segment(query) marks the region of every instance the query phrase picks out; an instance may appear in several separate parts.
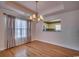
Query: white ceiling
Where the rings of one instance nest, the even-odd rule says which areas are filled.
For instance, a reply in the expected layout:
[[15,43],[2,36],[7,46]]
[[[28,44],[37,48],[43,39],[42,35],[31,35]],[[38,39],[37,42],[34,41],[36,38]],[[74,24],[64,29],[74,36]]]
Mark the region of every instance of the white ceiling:
[[[48,16],[50,16],[54,14],[67,11],[79,9],[79,2],[77,1],[39,1],[38,4],[38,10],[39,14],[40,14],[47,17]],[[36,4],[35,3],[37,2],[33,1],[17,1],[17,3],[19,3],[26,7],[27,7],[33,10],[34,11],[36,11],[36,6],[35,8]]]
[[[62,12],[74,10],[79,9],[79,2],[77,0],[76,2],[74,1],[75,2],[69,1],[63,1],[65,2],[61,1],[39,1],[38,4],[38,8],[39,14],[41,14],[46,17],[49,17],[55,14],[62,13]],[[35,1],[15,1],[18,3],[26,7],[27,8],[32,9],[30,10],[36,11],[36,6],[35,8],[36,4],[35,6]],[[3,8],[14,10],[15,12],[16,14],[16,12],[22,14],[20,15],[24,15],[24,17],[28,16],[30,13],[29,14],[24,12],[25,11],[14,9],[13,7],[9,6],[7,6],[4,2],[0,2],[0,7],[5,7]],[[13,11],[13,13],[14,13],[14,12]]]
[[[60,1],[39,1],[38,4],[38,12],[41,14],[45,14],[45,11],[46,13],[49,9],[49,11],[53,9],[54,10],[56,8],[61,6],[62,4],[62,2]],[[26,7],[27,7],[35,11],[36,11],[36,2],[34,1],[16,1],[19,3],[25,6]]]

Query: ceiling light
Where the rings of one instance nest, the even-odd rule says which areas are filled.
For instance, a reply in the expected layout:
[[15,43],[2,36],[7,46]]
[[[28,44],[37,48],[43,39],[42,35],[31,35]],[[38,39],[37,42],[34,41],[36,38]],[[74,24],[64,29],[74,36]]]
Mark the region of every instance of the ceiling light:
[[43,21],[44,19],[42,15],[39,15],[38,10],[38,1],[36,1],[36,13],[30,16],[29,19],[33,21]]

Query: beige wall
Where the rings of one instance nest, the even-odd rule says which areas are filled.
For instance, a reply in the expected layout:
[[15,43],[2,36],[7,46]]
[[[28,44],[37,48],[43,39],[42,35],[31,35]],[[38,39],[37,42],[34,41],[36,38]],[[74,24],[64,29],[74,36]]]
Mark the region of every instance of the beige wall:
[[35,40],[35,36],[36,28],[36,22],[31,22],[31,37],[32,41]]
[[[76,11],[66,12],[61,14],[53,15],[48,18],[52,19],[61,19],[61,25],[62,29],[61,32],[47,32],[43,31],[43,25],[42,24],[44,23],[41,22],[37,23],[36,26],[36,37],[35,35],[36,39],[37,40],[38,40],[46,42],[57,45],[69,48],[77,50],[79,50],[79,10],[74,10]],[[49,20],[50,19],[48,19],[48,20]]]
[[0,50],[4,50],[5,48],[5,37],[6,39],[5,32],[5,15],[4,17],[3,13],[0,12]]

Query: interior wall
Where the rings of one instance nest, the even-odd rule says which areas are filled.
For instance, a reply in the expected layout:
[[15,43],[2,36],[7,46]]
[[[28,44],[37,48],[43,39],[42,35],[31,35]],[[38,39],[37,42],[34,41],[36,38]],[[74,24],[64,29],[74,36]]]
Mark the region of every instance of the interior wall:
[[[61,32],[49,32],[43,31],[43,22],[40,22],[36,24],[36,36],[35,34],[36,39],[34,40],[38,40],[46,42],[57,45],[62,46],[67,48],[76,49],[74,50],[79,50],[79,10],[74,10],[76,11],[66,12],[61,14],[53,15],[49,17],[51,20],[54,19],[61,19],[61,25],[62,29]],[[49,19],[48,18],[48,20],[49,20]]]
[[31,41],[35,40],[35,36],[36,28],[36,22],[33,22],[32,20],[31,25]]
[[4,14],[0,12],[0,50],[4,50],[6,48],[5,45],[5,40],[6,36],[5,35],[6,31],[5,33],[5,15],[2,15]]

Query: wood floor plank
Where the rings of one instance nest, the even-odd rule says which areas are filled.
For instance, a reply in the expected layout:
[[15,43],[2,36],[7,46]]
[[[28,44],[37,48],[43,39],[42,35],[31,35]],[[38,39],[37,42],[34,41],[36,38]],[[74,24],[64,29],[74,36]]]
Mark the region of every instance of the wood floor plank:
[[32,41],[32,42],[27,44],[23,44],[23,45],[12,48],[8,49],[5,50],[0,52],[0,56],[2,57],[6,57],[4,56],[9,57],[70,57],[79,56],[79,51],[74,50],[62,47],[55,45],[43,42],[37,41]]

